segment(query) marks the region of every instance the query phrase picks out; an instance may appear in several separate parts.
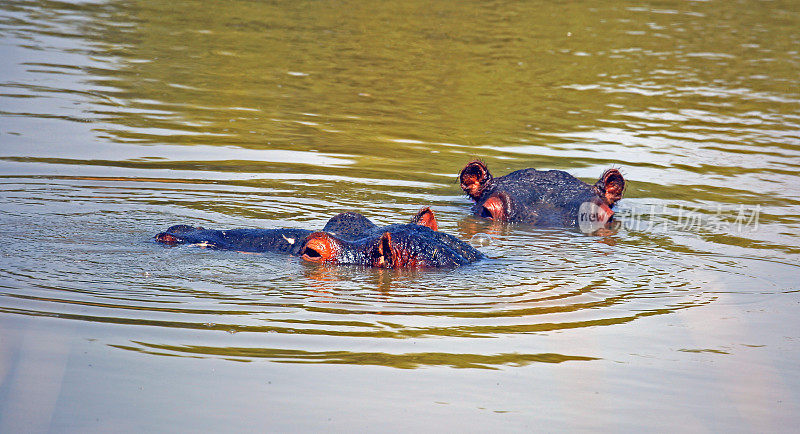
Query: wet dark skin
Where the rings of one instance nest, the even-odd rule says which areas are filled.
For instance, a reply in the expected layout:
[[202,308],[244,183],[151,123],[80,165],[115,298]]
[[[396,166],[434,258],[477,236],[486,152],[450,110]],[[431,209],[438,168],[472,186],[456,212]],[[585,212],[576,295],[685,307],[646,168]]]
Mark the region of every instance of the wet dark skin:
[[426,207],[419,211],[408,224],[397,224],[379,227],[359,213],[345,213],[337,215],[330,219],[321,232],[298,229],[250,229],[212,230],[183,225],[174,226],[155,236],[155,241],[166,244],[195,244],[210,248],[248,252],[269,252],[296,255],[307,261],[334,264],[352,264],[383,268],[401,269],[416,268],[451,268],[471,263],[483,258],[482,254],[468,244],[451,235],[437,231],[438,225],[432,210]]
[[493,177],[484,163],[476,159],[467,164],[459,175],[460,184],[465,193],[476,202],[472,209],[475,215],[496,221],[528,223],[540,226],[577,226],[579,211],[583,203],[591,203],[600,220],[607,223],[614,214],[611,208],[621,199],[625,188],[625,182],[619,170],[615,169],[606,170],[594,185],[587,184],[564,171],[556,170],[540,171],[532,168],[519,170],[497,178]]

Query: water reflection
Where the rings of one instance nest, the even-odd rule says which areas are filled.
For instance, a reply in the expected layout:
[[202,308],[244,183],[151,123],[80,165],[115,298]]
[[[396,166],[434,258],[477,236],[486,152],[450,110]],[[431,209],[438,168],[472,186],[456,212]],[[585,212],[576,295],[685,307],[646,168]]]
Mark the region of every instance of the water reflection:
[[570,361],[587,361],[598,360],[597,358],[581,356],[572,356],[552,353],[536,354],[502,354],[490,355],[468,354],[428,353],[391,354],[383,353],[354,353],[343,351],[313,352],[279,349],[253,348],[225,348],[223,352],[220,348],[197,347],[188,346],[181,347],[134,342],[135,345],[114,345],[116,348],[160,356],[199,357],[219,356],[232,361],[246,362],[261,359],[282,363],[347,364],[388,366],[394,368],[407,369],[441,365],[457,368],[488,369],[497,369],[497,366],[523,366],[533,363],[560,363]]
[[[736,399],[735,427],[776,428],[759,418],[776,400],[749,401],[750,396],[793,398],[793,317],[785,312],[798,288],[800,201],[797,172],[800,153],[797,72],[800,19],[792,2],[755,3],[663,2],[656,7],[623,2],[538,5],[503,1],[477,4],[371,3],[156,2],[97,2],[11,1],[0,4],[0,233],[3,243],[0,276],[0,320],[71,326],[53,361],[82,357],[64,342],[90,341],[111,351],[96,356],[116,368],[144,360],[159,369],[177,360],[183,372],[221,360],[329,366],[411,368],[490,368],[529,376],[520,402],[531,402],[531,386],[570,378],[560,399],[570,403],[587,395],[583,378],[614,384],[610,394],[621,407],[630,408],[674,394],[708,414],[731,414],[727,403],[703,392],[720,389]],[[402,272],[306,264],[296,258],[158,246],[149,237],[169,225],[183,223],[209,227],[318,228],[337,212],[360,211],[382,225],[413,215],[422,204],[434,207],[442,230],[474,242],[490,259],[456,270]],[[612,229],[595,234],[487,222],[470,216],[470,204],[456,185],[457,170],[477,156],[501,174],[527,167],[565,170],[589,182],[608,167],[620,167],[629,183]],[[82,378],[49,397],[56,409],[77,401],[72,384],[102,384]],[[0,350],[0,380],[14,375],[12,357]],[[573,410],[561,415],[565,420],[586,420]],[[470,374],[458,384],[474,384],[480,374]],[[59,378],[67,361],[47,372]],[[381,392],[405,386],[395,378]],[[13,390],[41,390],[21,382]],[[611,414],[600,404],[596,415]]]
[[[347,337],[395,338],[503,336],[626,323],[637,318],[708,304],[717,298],[709,284],[733,278],[738,293],[752,287],[766,292],[765,277],[740,271],[751,267],[741,258],[696,255],[688,262],[680,250],[666,243],[667,249],[655,249],[651,243],[623,233],[605,237],[581,235],[578,231],[509,227],[505,233],[493,234],[493,244],[486,250],[492,258],[457,270],[405,271],[311,265],[294,258],[268,254],[258,255],[214,251],[184,246],[169,249],[151,242],[142,248],[138,240],[123,248],[117,243],[80,252],[81,242],[63,240],[80,253],[77,261],[55,260],[46,272],[28,272],[12,265],[2,273],[6,288],[3,310],[27,315],[50,316],[91,322],[248,333],[308,334]],[[790,276],[794,267],[773,262],[773,293],[791,289]],[[107,261],[112,253],[118,259],[106,263],[88,258],[91,253]],[[483,233],[491,233],[485,222],[475,221]],[[95,228],[101,239],[116,234]],[[9,239],[27,239],[28,233],[15,233]],[[105,281],[97,276],[114,274],[116,279]],[[138,263],[141,256],[151,259]]]

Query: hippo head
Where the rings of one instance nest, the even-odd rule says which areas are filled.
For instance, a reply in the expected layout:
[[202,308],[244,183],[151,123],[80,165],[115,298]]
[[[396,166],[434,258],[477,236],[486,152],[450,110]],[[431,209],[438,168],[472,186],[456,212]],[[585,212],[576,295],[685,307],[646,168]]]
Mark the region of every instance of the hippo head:
[[[362,214],[354,212],[341,213],[333,217],[327,222],[322,231],[341,238],[350,240],[361,238],[369,232],[378,230],[380,228]],[[411,220],[412,224],[422,225],[430,228],[435,231],[439,228],[434,213],[430,207],[423,207]]]
[[[466,243],[453,236],[436,231],[438,226],[432,211],[428,208],[423,208],[412,220],[410,224],[396,224],[383,227],[360,225],[364,229],[361,233],[326,231],[312,233],[306,237],[300,251],[301,258],[308,261],[335,264],[352,264],[383,268],[399,269],[404,268],[429,268],[454,267],[474,262],[484,256]],[[355,213],[347,213],[352,215],[347,216],[341,215],[334,217],[338,222],[349,222],[343,225],[347,227],[360,220]],[[340,223],[335,222],[333,227],[339,227]]]
[[618,169],[607,169],[594,185],[587,184],[567,173],[559,170],[539,171],[532,169],[519,170],[495,179],[482,161],[474,160],[466,165],[459,175],[460,185],[464,192],[475,201],[473,212],[478,216],[498,221],[531,223],[544,226],[574,226],[578,224],[579,211],[583,204],[592,204],[602,221],[607,222],[613,215],[612,206],[621,199],[626,184]]

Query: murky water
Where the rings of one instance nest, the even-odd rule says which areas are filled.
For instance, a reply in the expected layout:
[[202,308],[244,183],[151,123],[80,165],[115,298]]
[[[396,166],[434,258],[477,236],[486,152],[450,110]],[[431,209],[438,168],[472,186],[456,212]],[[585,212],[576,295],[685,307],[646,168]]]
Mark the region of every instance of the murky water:
[[[446,430],[537,429],[744,431],[792,430],[800,419],[799,331],[800,251],[800,10],[795,2],[705,2],[524,4],[497,2],[452,5],[422,2],[141,2],[6,1],[0,4],[0,387],[0,431],[289,430],[391,431],[441,427]],[[334,213],[358,210],[382,225],[405,221],[425,204],[434,207],[442,230],[474,242],[490,259],[457,270],[401,272],[310,264],[294,258],[156,245],[151,236],[175,223],[217,228],[274,227],[321,228]],[[485,160],[496,176],[526,167],[561,169],[592,183],[607,167],[619,167],[629,183],[614,230],[600,237],[573,230],[499,225],[473,218],[455,180],[459,169],[475,156]]]

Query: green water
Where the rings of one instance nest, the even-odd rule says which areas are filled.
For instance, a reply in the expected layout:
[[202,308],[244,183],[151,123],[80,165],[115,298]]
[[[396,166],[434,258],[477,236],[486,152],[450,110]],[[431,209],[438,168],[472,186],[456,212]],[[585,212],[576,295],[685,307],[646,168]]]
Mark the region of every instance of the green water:
[[[0,386],[0,432],[529,430],[700,431],[792,431],[800,420],[799,328],[800,252],[800,9],[795,2],[667,2],[654,3],[404,2],[102,2],[6,1],[0,3]],[[434,208],[441,230],[473,243],[490,259],[455,270],[400,272],[304,263],[297,258],[157,246],[151,236],[175,223],[212,227],[319,228],[335,213],[358,210],[379,224],[403,222],[427,204]],[[561,169],[591,183],[608,167],[619,167],[628,182],[613,231],[600,237],[566,229],[494,224],[475,218],[455,179],[460,168],[477,156],[498,176],[525,167]]]

